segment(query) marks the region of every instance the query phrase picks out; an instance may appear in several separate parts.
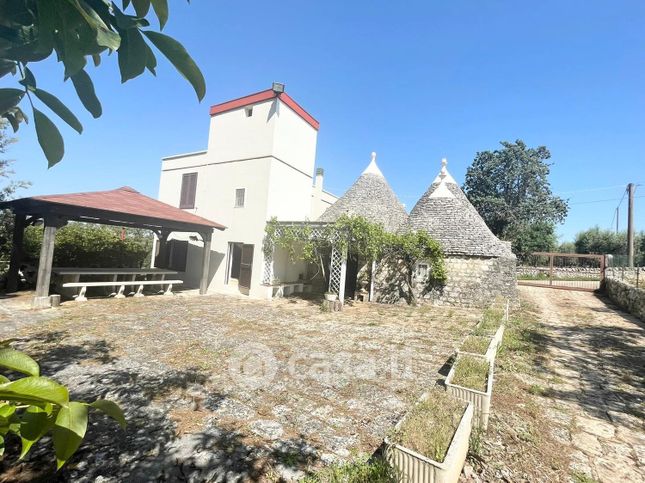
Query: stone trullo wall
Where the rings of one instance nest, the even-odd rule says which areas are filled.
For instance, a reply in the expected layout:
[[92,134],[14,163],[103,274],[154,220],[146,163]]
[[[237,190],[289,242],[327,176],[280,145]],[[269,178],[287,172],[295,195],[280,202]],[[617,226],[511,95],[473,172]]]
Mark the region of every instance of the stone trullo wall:
[[[513,304],[517,299],[516,258],[507,257],[494,257],[451,256],[444,259],[448,276],[446,284],[441,287],[429,287],[425,281],[417,280],[413,281],[414,290],[418,303],[432,303],[436,305],[451,305],[465,307],[487,307],[499,296],[510,300]],[[404,271],[399,268],[395,270],[387,266],[377,266],[375,277],[375,301],[385,303],[397,303],[406,301],[407,285],[405,281]]]

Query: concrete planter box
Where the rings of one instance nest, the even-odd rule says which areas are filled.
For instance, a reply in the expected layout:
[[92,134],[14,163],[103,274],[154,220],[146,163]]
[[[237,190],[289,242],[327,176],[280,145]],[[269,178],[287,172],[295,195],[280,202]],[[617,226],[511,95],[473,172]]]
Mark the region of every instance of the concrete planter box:
[[[456,356],[464,355],[474,357],[484,358],[489,361],[494,361],[497,353],[498,345],[495,337],[492,337],[485,353],[484,354],[476,353],[465,351],[458,349],[456,352]],[[484,337],[488,338],[489,336],[474,336],[477,337]]]
[[487,428],[490,411],[493,385],[494,371],[494,360],[488,360],[489,364],[489,368],[487,380],[486,391],[484,392],[474,389],[463,387],[452,383],[455,373],[455,368],[456,364],[453,365],[446,379],[445,383],[447,392],[460,400],[472,403],[474,414],[474,424],[484,430]]
[[[443,462],[438,462],[403,446],[391,442],[389,438],[385,438],[385,455],[388,462],[396,469],[399,482],[412,483],[456,483],[459,479],[467,455],[473,417],[473,404],[468,404],[451,442]],[[398,429],[405,419],[404,418],[394,427]]]
[[329,293],[325,293],[324,296],[326,301],[333,301],[337,300],[338,297],[337,294]]

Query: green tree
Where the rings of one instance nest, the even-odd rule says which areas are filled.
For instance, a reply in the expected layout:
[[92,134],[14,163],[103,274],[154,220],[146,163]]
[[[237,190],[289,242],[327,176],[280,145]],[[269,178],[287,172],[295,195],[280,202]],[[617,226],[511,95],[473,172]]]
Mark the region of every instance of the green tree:
[[[127,228],[124,236],[121,228],[117,227],[72,222],[58,230],[55,241],[54,260],[54,265],[62,267],[86,267],[90,268],[113,267],[142,267],[148,265],[152,246],[152,233],[146,230]],[[38,261],[42,239],[42,227],[28,227],[25,231],[24,248],[26,259],[31,260],[35,263]]]
[[503,148],[498,150],[478,152],[473,162],[467,171],[463,189],[467,196],[495,235],[512,243],[513,249],[518,256],[523,257],[531,250],[547,251],[555,247],[554,229],[556,224],[564,221],[568,211],[568,202],[552,193],[548,177],[551,164],[547,162],[551,156],[546,147],[528,148],[522,140],[514,142],[500,142]]
[[[14,216],[10,210],[0,210],[0,273],[2,273],[8,265],[12,243]],[[11,167],[12,160],[6,159],[0,159],[0,201],[5,201],[11,199],[16,191],[29,185],[29,183],[22,181],[17,181],[12,178],[14,173]],[[7,121],[0,119],[0,155],[4,155],[10,146],[16,139],[7,135]]]
[[[577,253],[585,254],[587,253],[619,255],[623,259],[627,254],[627,234],[625,230],[617,233],[611,230],[603,230],[597,226],[577,233],[574,244]],[[645,262],[645,232],[635,233],[634,246],[634,263],[642,266]]]
[[51,167],[61,160],[64,154],[64,142],[58,128],[42,110],[44,106],[81,134],[83,128],[77,117],[55,96],[38,86],[29,65],[45,60],[54,53],[64,67],[64,79],[71,81],[83,106],[96,118],[102,114],[102,107],[86,68],[89,58],[98,68],[103,55],[116,51],[122,83],[139,76],[147,70],[155,76],[157,61],[151,45],[168,59],[179,72],[193,87],[200,101],[205,95],[205,82],[201,71],[181,44],[174,39],[150,28],[149,13],[154,10],[161,31],[168,20],[169,12],[167,0],[123,0],[121,9],[113,2],[106,0],[0,0],[0,78],[11,74],[18,77],[17,86],[0,89],[0,116],[9,121],[15,131],[28,119],[23,109],[24,101],[28,103],[39,143]]

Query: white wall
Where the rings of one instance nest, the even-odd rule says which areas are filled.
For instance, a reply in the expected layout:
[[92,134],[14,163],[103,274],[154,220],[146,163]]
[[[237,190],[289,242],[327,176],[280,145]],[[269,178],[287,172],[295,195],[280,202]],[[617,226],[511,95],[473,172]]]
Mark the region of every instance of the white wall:
[[[192,172],[198,172],[195,208],[188,211],[227,226],[226,231],[216,231],[213,236],[209,290],[217,292],[237,292],[238,288],[226,284],[228,244],[233,241],[255,246],[250,296],[263,297],[266,292],[261,286],[264,266],[262,246],[266,221],[273,217],[283,220],[305,220],[310,218],[312,210],[312,187],[317,131],[281,101],[272,100],[253,105],[253,115],[247,118],[244,107],[212,116],[210,124],[208,151],[166,158],[162,161],[159,200],[179,207],[182,174]],[[181,275],[187,287],[198,287],[201,268],[201,241],[191,240],[189,250],[186,273]],[[279,270],[283,275],[283,280],[305,272],[306,268],[302,263],[291,266],[281,264]],[[245,207],[234,208],[236,188],[246,188]],[[174,234],[172,238],[189,239],[191,234]]]
[[212,116],[210,120],[208,150],[210,162],[222,162],[268,156],[273,153],[274,134],[276,115],[275,100],[269,100],[253,105],[253,113],[251,117],[247,117],[243,107]]

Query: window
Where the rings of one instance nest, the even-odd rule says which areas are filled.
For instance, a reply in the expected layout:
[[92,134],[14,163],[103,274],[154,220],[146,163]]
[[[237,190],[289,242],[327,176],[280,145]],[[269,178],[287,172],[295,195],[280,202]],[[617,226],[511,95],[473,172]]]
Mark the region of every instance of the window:
[[191,209],[195,208],[196,185],[197,183],[197,172],[187,173],[183,174],[182,179],[181,191],[180,198],[180,203],[179,208],[184,209]]
[[234,207],[239,208],[244,207],[245,203],[245,188],[240,188],[235,190],[235,203]]
[[427,263],[419,263],[418,265],[417,263],[416,273],[416,277],[420,279],[426,279],[428,275],[428,268],[429,268]]
[[245,110],[246,117],[251,117],[253,114],[253,108],[251,105],[250,107],[246,107]]

